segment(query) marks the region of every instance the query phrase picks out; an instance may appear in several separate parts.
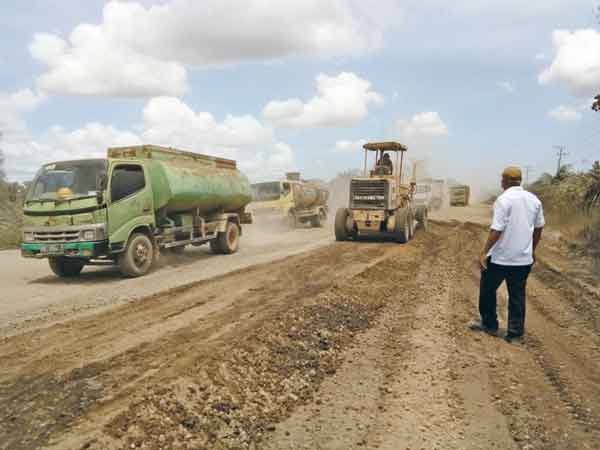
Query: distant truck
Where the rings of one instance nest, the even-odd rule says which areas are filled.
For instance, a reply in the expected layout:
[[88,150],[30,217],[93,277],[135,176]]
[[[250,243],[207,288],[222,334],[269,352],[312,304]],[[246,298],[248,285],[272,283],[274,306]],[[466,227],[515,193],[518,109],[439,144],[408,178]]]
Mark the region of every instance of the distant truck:
[[197,246],[208,242],[214,253],[231,254],[238,250],[242,224],[251,223],[251,215],[245,212],[245,207],[252,200],[248,179],[236,169],[236,161],[151,145],[109,148],[107,158],[57,162],[44,165],[37,174],[24,200],[24,223],[22,253],[24,257],[48,259],[50,267],[57,276],[65,277],[78,275],[86,264],[116,263],[124,275],[134,277],[146,274],[157,259],[161,250],[181,251],[188,244]]
[[430,210],[435,210],[439,209],[444,205],[445,195],[445,181],[440,179],[425,179],[417,182],[416,189],[413,200],[415,205],[425,205]]
[[450,206],[468,206],[470,201],[470,187],[467,185],[454,185],[449,188],[450,198]]
[[294,228],[303,223],[308,223],[315,227],[322,227],[327,220],[328,210],[327,202],[329,197],[329,191],[325,186],[315,181],[305,181],[300,178],[300,173],[296,172],[286,173],[286,179],[282,181],[277,181],[252,184],[253,200],[248,209],[258,218],[265,218],[276,221],[283,221],[287,226]]

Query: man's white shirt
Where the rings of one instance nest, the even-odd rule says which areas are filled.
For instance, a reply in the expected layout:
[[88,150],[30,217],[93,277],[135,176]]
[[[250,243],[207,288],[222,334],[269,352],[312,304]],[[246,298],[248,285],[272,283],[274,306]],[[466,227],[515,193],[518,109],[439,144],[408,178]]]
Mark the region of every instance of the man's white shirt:
[[494,204],[493,222],[491,228],[502,233],[501,237],[488,253],[492,263],[511,266],[521,266],[533,264],[533,232],[535,228],[542,228],[545,224],[542,203],[536,196],[519,186],[507,189],[499,196]]

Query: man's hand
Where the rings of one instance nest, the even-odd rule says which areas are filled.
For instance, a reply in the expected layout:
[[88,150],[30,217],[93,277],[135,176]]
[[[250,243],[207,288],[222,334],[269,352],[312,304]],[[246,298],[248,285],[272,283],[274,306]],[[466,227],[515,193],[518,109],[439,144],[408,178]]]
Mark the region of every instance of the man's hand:
[[488,266],[488,258],[487,253],[481,253],[479,257],[479,263],[481,270],[487,270]]

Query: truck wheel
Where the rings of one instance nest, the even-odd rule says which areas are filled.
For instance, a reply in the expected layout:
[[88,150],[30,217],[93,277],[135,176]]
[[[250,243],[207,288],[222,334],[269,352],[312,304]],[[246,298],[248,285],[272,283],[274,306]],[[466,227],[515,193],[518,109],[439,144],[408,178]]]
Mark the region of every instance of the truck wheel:
[[288,214],[287,219],[287,223],[288,227],[293,229],[297,228],[298,224],[298,220],[294,212],[295,211],[289,211]]
[[121,273],[129,277],[138,277],[147,273],[150,269],[154,260],[154,247],[152,242],[146,234],[140,233],[134,233],[130,238],[125,251],[119,255],[118,263]]
[[418,206],[416,209],[415,213],[415,217],[418,223],[418,225],[417,223],[418,228],[425,230],[427,227],[428,214],[428,210],[427,207],[423,206]]
[[327,219],[327,217],[325,211],[321,209],[320,211],[319,209],[318,215],[314,217],[311,221],[311,225],[314,227],[323,227]]
[[52,257],[48,259],[49,265],[51,269],[57,276],[62,277],[73,277],[79,275],[85,265],[85,261],[78,259],[72,259],[61,257]]
[[221,254],[223,253],[220,247],[220,243],[217,237],[214,239],[210,240],[209,243],[211,251],[215,254]]
[[336,211],[334,230],[335,228],[335,236],[337,241],[344,241],[349,240],[349,234],[346,225],[349,214],[348,208],[341,208]]
[[214,240],[210,241],[211,249],[214,253],[229,254],[235,253],[239,249],[240,227],[234,222],[228,222],[226,228],[226,232],[219,232],[217,238]]
[[409,212],[407,208],[404,208],[396,210],[395,215],[395,236],[396,242],[404,244],[407,243],[410,238],[410,216]]

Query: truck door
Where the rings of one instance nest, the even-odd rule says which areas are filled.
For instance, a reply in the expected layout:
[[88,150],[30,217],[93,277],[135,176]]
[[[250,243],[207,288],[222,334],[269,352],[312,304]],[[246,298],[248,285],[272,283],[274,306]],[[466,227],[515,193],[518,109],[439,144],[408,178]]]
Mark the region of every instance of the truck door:
[[131,230],[140,225],[154,225],[153,203],[151,187],[143,165],[134,163],[115,163],[111,168],[108,186],[109,197],[108,202],[108,226],[111,249],[116,247],[112,244],[125,245]]

